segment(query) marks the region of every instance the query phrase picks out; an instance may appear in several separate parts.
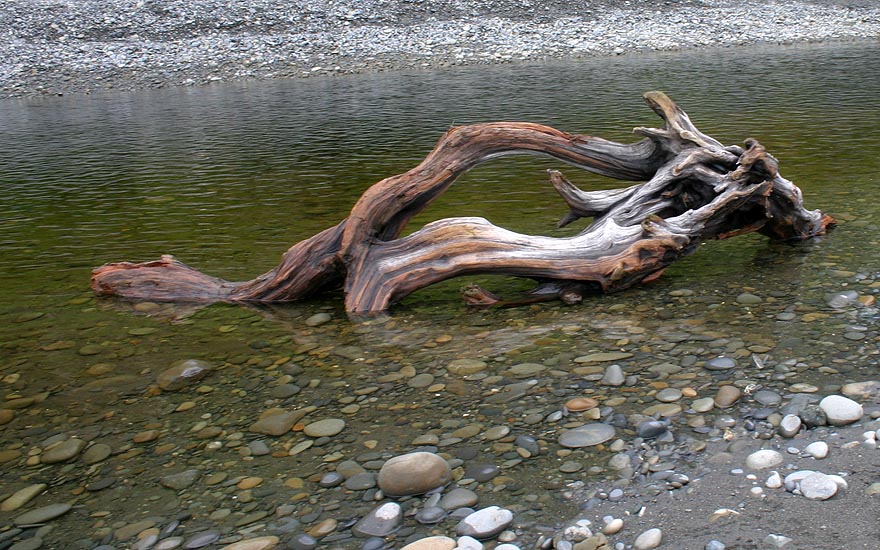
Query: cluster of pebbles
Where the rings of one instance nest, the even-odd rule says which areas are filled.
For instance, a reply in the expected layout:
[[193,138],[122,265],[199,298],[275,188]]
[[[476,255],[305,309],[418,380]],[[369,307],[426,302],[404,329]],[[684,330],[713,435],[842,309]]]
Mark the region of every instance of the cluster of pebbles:
[[448,0],[425,2],[400,0],[268,1],[223,2],[216,0],[61,0],[50,2],[11,0],[0,4],[0,97],[200,84],[244,78],[302,77],[407,68],[429,68],[648,51],[764,43],[782,43],[869,39],[880,33],[880,9],[870,0],[817,0],[793,2],[710,0],[625,1],[592,0],[579,2],[523,0]]
[[[62,326],[41,311],[23,314],[15,321],[23,337],[3,344],[16,358],[2,363],[0,533],[0,548],[171,549],[355,548],[646,549],[683,543],[670,538],[668,524],[649,523],[662,495],[701,496],[700,478],[722,469],[747,485],[745,499],[778,494],[819,502],[851,498],[855,473],[826,470],[821,461],[847,453],[868,453],[869,466],[879,458],[880,392],[876,294],[880,291],[880,276],[840,271],[846,290],[828,293],[817,303],[748,288],[729,294],[677,289],[586,309],[549,307],[527,313],[503,312],[457,327],[403,316],[353,325],[331,313],[292,309],[289,318],[268,318],[245,309],[204,310],[172,328],[158,319],[174,307],[142,302],[120,315],[121,327]],[[157,366],[157,351],[178,331],[221,333],[227,346]],[[74,380],[38,369],[47,356],[82,365]],[[747,512],[748,503],[717,508],[719,518]],[[780,547],[798,534],[777,532],[765,542]],[[880,479],[858,488],[860,498],[880,493]],[[92,312],[92,298],[81,298],[69,305]],[[720,550],[727,543],[718,537],[705,547]]]

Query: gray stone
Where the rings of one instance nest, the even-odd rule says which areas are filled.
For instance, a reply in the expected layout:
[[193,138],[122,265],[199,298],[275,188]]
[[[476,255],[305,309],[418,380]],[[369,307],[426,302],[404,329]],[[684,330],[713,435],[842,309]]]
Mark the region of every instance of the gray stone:
[[706,370],[719,371],[723,371],[732,369],[737,366],[736,362],[733,358],[721,356],[706,361],[705,366]]
[[440,507],[446,510],[452,510],[463,507],[473,507],[478,501],[478,495],[474,492],[468,489],[459,487],[452,490],[447,493],[441,498],[437,504]]
[[474,512],[461,520],[456,527],[456,532],[462,536],[469,536],[481,540],[493,537],[505,529],[513,520],[513,514],[509,510],[495,506],[490,506]]
[[609,424],[599,423],[591,423],[567,431],[561,434],[559,438],[559,444],[564,447],[573,448],[577,448],[593,446],[603,443],[611,439],[615,436],[616,432],[615,428]]
[[658,437],[667,431],[668,427],[666,423],[658,420],[647,420],[638,424],[636,430],[639,437],[646,439],[650,439]]
[[71,510],[72,506],[66,503],[56,503],[31,510],[13,519],[14,525],[27,525],[44,523],[65,514]]
[[353,534],[360,537],[384,537],[390,535],[400,528],[403,518],[403,513],[400,505],[395,502],[387,502],[378,506],[372,510],[351,528]]
[[774,406],[779,404],[783,400],[780,394],[774,391],[766,390],[758,390],[753,396],[754,400],[762,405],[767,406]]
[[772,548],[782,548],[794,540],[790,538],[782,535],[773,534],[769,534],[763,539],[764,544]]
[[157,377],[157,383],[162,390],[169,391],[177,391],[203,378],[213,369],[213,365],[205,361],[194,359],[175,361],[169,368],[160,373]]
[[613,386],[619,386],[625,383],[626,377],[620,365],[616,364],[612,364],[605,368],[603,378],[598,382],[602,385]]
[[792,414],[788,414],[783,417],[778,427],[778,432],[784,437],[791,438],[799,432],[802,425],[802,422],[799,416]]
[[187,488],[194,484],[201,474],[197,469],[190,469],[177,473],[164,476],[160,480],[162,485],[173,490],[182,490]]
[[81,459],[85,464],[89,465],[97,463],[102,461],[109,457],[112,453],[112,449],[109,445],[102,443],[97,443],[90,446],[83,452]]
[[416,513],[415,520],[422,524],[435,524],[444,520],[447,515],[447,511],[439,506],[434,506],[432,507],[427,507],[423,508]]
[[44,464],[51,464],[65,462],[77,456],[85,446],[86,442],[80,439],[72,437],[58,444],[43,452],[40,456],[40,462]]

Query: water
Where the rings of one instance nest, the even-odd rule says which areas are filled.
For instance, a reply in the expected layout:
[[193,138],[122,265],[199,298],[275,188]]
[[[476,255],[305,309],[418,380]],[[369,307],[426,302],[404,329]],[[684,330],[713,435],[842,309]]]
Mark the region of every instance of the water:
[[[207,461],[238,458],[239,447],[222,438],[227,456],[189,440],[186,430],[200,420],[221,425],[227,434],[246,431],[259,411],[275,403],[266,393],[289,359],[304,369],[292,378],[323,381],[296,404],[315,402],[330,411],[352,393],[403,367],[436,374],[440,383],[446,362],[459,357],[481,358],[500,366],[533,361],[568,371],[573,357],[597,350],[633,348],[647,364],[753,348],[779,362],[793,359],[834,367],[839,374],[800,372],[800,379],[823,387],[876,375],[876,307],[828,310],[825,294],[853,289],[867,299],[878,293],[880,203],[873,198],[880,181],[880,45],[866,43],[733,49],[319,79],[229,84],[207,87],[0,102],[0,251],[0,373],[6,398],[38,396],[38,404],[18,411],[3,433],[4,449],[33,449],[55,433],[81,432],[126,450],[132,433],[154,424],[169,432],[165,439]],[[234,306],[132,308],[132,304],[93,299],[88,288],[90,269],[107,262],[151,260],[166,252],[210,274],[242,281],[272,268],[289,245],[338,222],[368,185],[416,165],[449,126],[485,121],[526,120],[621,141],[631,141],[630,128],[659,124],[639,95],[661,89],[678,102],[702,131],[728,144],[756,136],[781,162],[781,172],[804,190],[806,207],[833,213],[842,223],[830,236],[794,246],[773,244],[756,235],[708,244],[667,271],[658,283],[613,296],[596,297],[574,308],[550,305],[495,312],[468,311],[461,304],[458,280],[416,293],[392,311],[392,318],[359,326],[346,321],[338,292],[305,303],[257,309]],[[580,228],[555,229],[566,208],[546,183],[546,168],[558,168],[585,190],[618,185],[549,160],[520,156],[492,162],[471,172],[413,222],[411,230],[440,217],[476,215],[516,231],[565,236]],[[406,452],[413,437],[462,412],[459,422],[504,406],[481,401],[490,389],[446,395],[402,388],[359,395],[362,412],[347,421],[351,439],[327,449],[349,457],[366,437],[388,452]],[[172,360],[200,357],[224,366],[201,393],[155,395],[149,386]],[[543,392],[513,412],[521,416],[550,412],[579,386],[551,376]],[[137,500],[156,497],[144,516],[167,514],[168,490],[155,488],[155,475],[140,484]],[[326,469],[323,450],[295,458],[304,475]],[[506,278],[476,278],[491,289],[511,294],[529,286]],[[734,302],[745,291],[761,294],[765,302],[749,311]],[[150,469],[186,462],[159,454],[141,459]],[[335,321],[313,329],[302,322],[317,312],[331,312]],[[108,506],[101,491],[82,501],[90,512]],[[552,463],[533,462],[521,467],[541,480]],[[699,340],[676,347],[673,332],[699,334]],[[172,413],[188,399],[198,403],[193,412]],[[533,431],[555,442],[554,429],[543,425]],[[56,490],[64,496],[77,484],[69,478]],[[669,293],[682,288],[693,292],[694,301]],[[779,322],[782,312],[794,312],[799,322]],[[257,466],[280,476],[278,463]],[[16,481],[16,469],[5,469],[6,481]],[[486,425],[503,420],[489,414]],[[114,497],[134,498],[120,489]]]

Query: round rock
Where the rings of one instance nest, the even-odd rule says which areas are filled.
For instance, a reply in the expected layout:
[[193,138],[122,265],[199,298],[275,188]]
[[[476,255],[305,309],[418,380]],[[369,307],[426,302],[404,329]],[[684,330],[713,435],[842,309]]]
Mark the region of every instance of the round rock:
[[446,484],[451,480],[451,470],[447,462],[441,456],[428,452],[421,451],[394,457],[385,462],[379,471],[378,480],[379,487],[386,495],[395,496],[404,496],[421,494]]
[[662,541],[662,531],[657,528],[652,528],[640,534],[636,539],[633,545],[633,550],[650,550],[658,547]]
[[846,397],[838,395],[830,395],[820,401],[819,406],[825,414],[828,424],[835,426],[841,426],[853,423],[861,419],[863,415],[863,410],[860,404]]

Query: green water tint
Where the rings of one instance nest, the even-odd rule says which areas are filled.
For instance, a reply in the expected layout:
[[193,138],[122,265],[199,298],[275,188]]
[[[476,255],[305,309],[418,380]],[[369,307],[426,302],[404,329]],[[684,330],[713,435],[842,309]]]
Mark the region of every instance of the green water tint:
[[[621,362],[628,371],[648,368],[692,354],[705,360],[732,347],[779,361],[796,360],[807,365],[792,380],[824,387],[877,377],[877,306],[836,311],[826,306],[826,294],[848,290],[875,297],[880,283],[880,201],[874,200],[880,175],[880,54],[876,44],[749,48],[415,73],[364,76],[1,102],[0,217],[0,280],[5,296],[0,306],[0,378],[5,397],[40,396],[39,406],[21,409],[3,431],[5,449],[21,441],[25,452],[53,432],[99,429],[118,438],[152,423],[172,423],[167,439],[202,454],[204,442],[192,442],[186,431],[206,413],[230,431],[245,430],[272,401],[266,396],[285,360],[303,366],[305,378],[322,381],[302,394],[303,404],[321,402],[331,416],[343,398],[404,367],[439,374],[454,358],[484,358],[493,377],[516,363],[541,363],[557,373],[541,377],[542,389],[512,409],[520,417],[556,410],[577,381],[575,357],[599,351],[625,350],[636,358]],[[347,321],[339,291],[304,303],[266,306],[135,304],[93,297],[87,288],[90,269],[109,261],[154,259],[165,252],[212,275],[243,281],[272,268],[289,245],[339,222],[367,186],[417,165],[449,125],[492,120],[527,120],[622,141],[632,140],[629,128],[659,123],[639,98],[646,89],[662,89],[678,102],[701,130],[728,144],[755,136],[780,160],[782,174],[802,187],[806,206],[834,214],[842,223],[829,236],[793,245],[773,243],[756,234],[705,244],[695,254],[672,265],[658,281],[616,295],[591,297],[574,307],[554,303],[494,312],[464,308],[458,290],[471,281],[508,297],[532,287],[529,282],[502,277],[469,277],[445,282],[413,294],[386,317],[359,324]],[[558,236],[573,234],[584,226],[554,227],[566,209],[547,181],[546,168],[558,168],[586,191],[622,185],[545,159],[518,157],[489,162],[466,175],[411,224],[410,231],[438,217],[479,216],[519,232]],[[475,395],[394,389],[392,397],[361,401],[362,411],[346,418],[351,441],[331,444],[327,451],[357,455],[366,436],[379,441],[378,450],[397,454],[411,450],[410,441],[445,418],[481,418],[486,425],[514,421],[492,416],[505,407],[482,400],[493,390],[474,381]],[[206,359],[221,368],[200,383],[208,388],[147,398],[157,373],[178,359]],[[561,478],[551,452],[514,467],[518,480]],[[312,450],[294,459],[304,474],[324,471],[321,450]],[[291,466],[284,460],[258,464],[262,477],[280,476]],[[555,442],[557,426],[514,429]],[[568,503],[544,502],[554,519],[573,513]],[[310,328],[304,321],[320,311],[332,314],[331,322]],[[735,300],[744,291],[760,295],[762,303],[746,307]],[[586,451],[584,464],[606,464],[608,453]],[[145,516],[164,514],[165,489],[156,489],[156,508]],[[166,458],[144,454],[143,469],[160,468]],[[187,399],[199,404],[190,414],[170,412]],[[739,357],[745,378],[765,376]],[[621,395],[616,388],[594,388],[603,400]],[[696,367],[683,372],[702,384],[708,375]],[[862,341],[842,337],[855,325],[866,334]],[[540,491],[523,482],[511,495]],[[618,408],[627,415],[637,409],[629,401]],[[390,412],[373,405],[407,405]],[[23,473],[5,466],[10,480]]]

